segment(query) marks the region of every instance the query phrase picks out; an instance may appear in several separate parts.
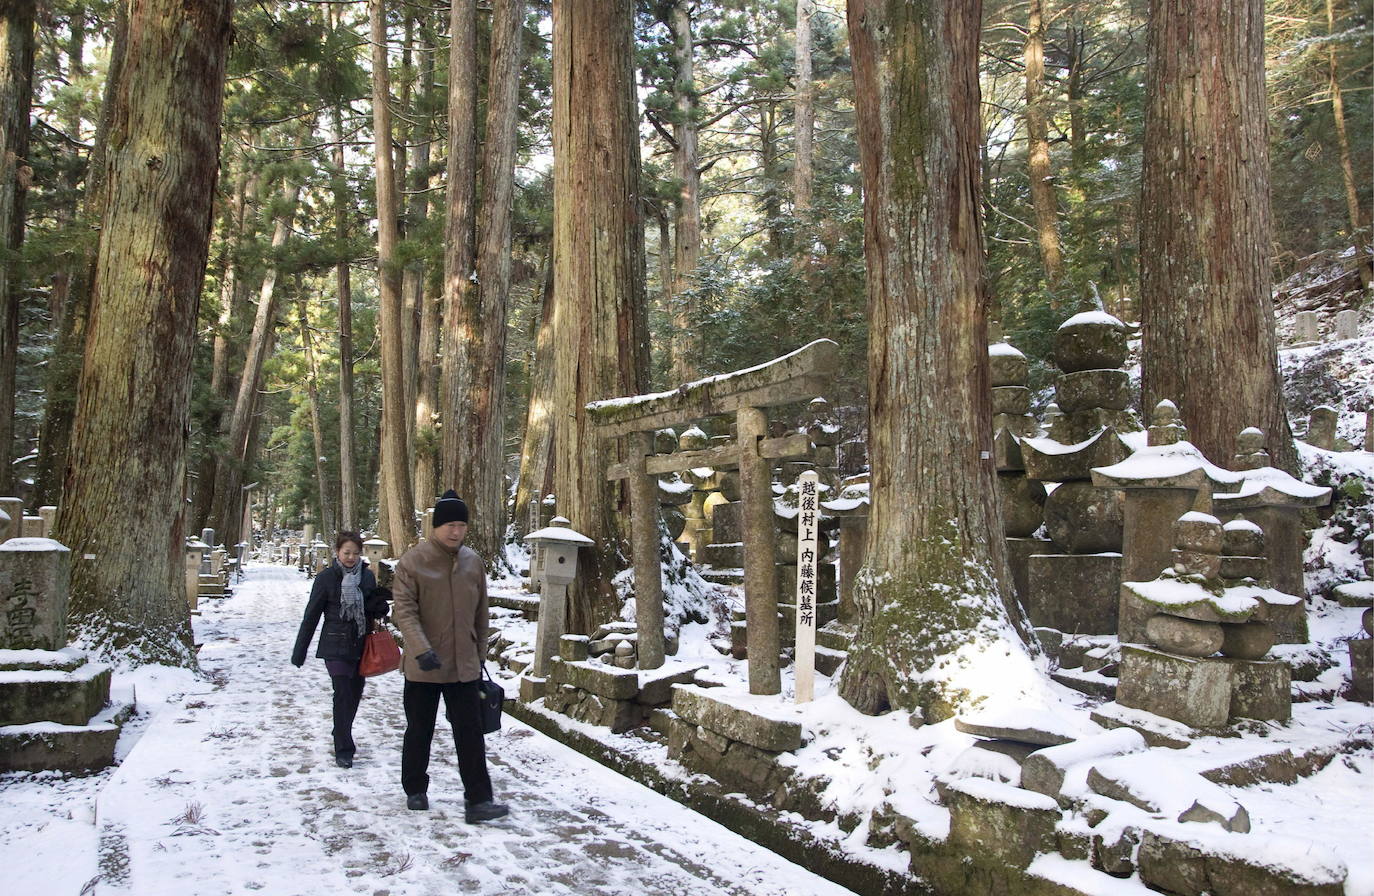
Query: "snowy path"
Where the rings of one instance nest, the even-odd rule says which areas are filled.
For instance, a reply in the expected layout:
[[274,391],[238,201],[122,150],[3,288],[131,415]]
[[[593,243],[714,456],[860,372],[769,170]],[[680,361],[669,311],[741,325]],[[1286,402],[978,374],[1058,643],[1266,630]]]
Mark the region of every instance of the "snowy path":
[[53,850],[42,825],[1,826],[0,865],[25,867],[33,883],[89,879],[100,867],[96,893],[132,893],[147,896],[260,892],[285,895],[327,892],[385,894],[695,894],[849,893],[508,718],[502,731],[487,740],[496,797],[512,804],[510,819],[474,827],[462,821],[462,794],[449,733],[441,727],[433,751],[430,812],[408,812],[399,784],[400,739],[404,726],[398,674],[371,680],[354,730],[359,749],[354,769],[336,768],[329,743],[329,683],[320,660],[297,670],[286,662],[309,584],[294,569],[256,564],[233,598],[206,606],[196,625],[202,667],[210,678],[168,698],[131,752],[94,797],[94,831],[82,838],[79,782],[0,781],[0,807],[42,804],[35,787],[45,786],[53,802],[50,834],[62,833],[68,851]]

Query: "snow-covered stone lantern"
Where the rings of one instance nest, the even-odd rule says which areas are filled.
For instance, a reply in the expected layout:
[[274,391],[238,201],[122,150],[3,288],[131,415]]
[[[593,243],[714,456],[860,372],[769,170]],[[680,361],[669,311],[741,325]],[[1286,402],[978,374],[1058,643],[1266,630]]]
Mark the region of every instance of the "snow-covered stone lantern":
[[565,631],[567,586],[575,580],[578,563],[578,552],[581,547],[595,544],[592,539],[572,529],[568,519],[555,516],[550,526],[530,533],[524,540],[536,548],[543,560],[537,571],[542,586],[536,640],[536,649],[532,670],[535,677],[542,680],[547,674],[550,657],[558,653],[559,640]]

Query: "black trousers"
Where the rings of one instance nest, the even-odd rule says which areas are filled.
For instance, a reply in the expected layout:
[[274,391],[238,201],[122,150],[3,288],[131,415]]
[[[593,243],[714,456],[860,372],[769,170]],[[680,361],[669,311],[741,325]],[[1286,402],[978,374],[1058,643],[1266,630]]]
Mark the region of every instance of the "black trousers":
[[465,800],[469,804],[491,801],[492,788],[487,769],[484,738],[480,718],[478,681],[446,683],[431,683],[406,680],[404,684],[403,701],[407,723],[403,741],[401,777],[403,789],[407,795],[427,792],[429,779],[427,772],[439,701],[442,696],[453,733],[460,775],[465,791]]
[[344,754],[350,756],[355,752],[356,746],[352,736],[352,728],[365,687],[366,679],[355,673],[351,675],[330,675],[333,688],[333,724],[332,735],[336,754]]

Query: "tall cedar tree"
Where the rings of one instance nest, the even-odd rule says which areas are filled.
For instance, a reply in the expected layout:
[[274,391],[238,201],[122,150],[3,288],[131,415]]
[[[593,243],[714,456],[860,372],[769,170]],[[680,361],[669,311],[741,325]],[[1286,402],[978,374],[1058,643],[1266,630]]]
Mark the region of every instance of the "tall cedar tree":
[[583,633],[616,616],[619,606],[611,578],[616,571],[625,533],[617,512],[629,500],[605,480],[605,466],[616,461],[614,446],[595,432],[584,406],[590,401],[641,392],[648,382],[648,353],[644,287],[643,226],[639,185],[639,153],[633,53],[633,2],[624,0],[593,4],[574,0],[556,0],[553,6],[554,296],[555,385],[554,390],[555,489],[558,512],[597,543],[582,550],[578,580],[570,594],[568,629]]
[[501,540],[506,522],[503,397],[505,393],[506,339],[511,262],[511,228],[524,0],[496,0],[493,8],[481,198],[477,219],[476,281],[461,291],[462,300],[454,307],[459,316],[449,324],[449,333],[457,338],[449,346],[460,374],[458,402],[450,419],[449,441],[457,446],[450,461],[455,472],[451,482],[472,508],[468,542],[492,566],[502,564]]
[[14,490],[12,461],[13,452],[16,372],[19,331],[19,297],[20,285],[16,264],[24,230],[24,198],[32,171],[28,159],[29,127],[35,45],[34,28],[35,5],[33,0],[16,0],[6,4],[0,15],[0,491],[11,495]]
[[1296,453],[1286,415],[1278,367],[1270,273],[1271,225],[1264,57],[1264,5],[1262,0],[1226,0],[1198,5],[1152,0],[1148,26],[1145,131],[1140,242],[1143,341],[1142,389],[1145,408],[1167,398],[1178,404],[1194,443],[1214,462],[1225,464],[1234,456],[1237,433],[1252,425],[1265,431],[1274,465],[1296,473]]
[[870,316],[869,381],[871,508],[866,560],[855,581],[860,626],[840,683],[840,695],[866,714],[899,707],[936,721],[1012,682],[1031,682],[1037,673],[1003,606],[1010,584],[993,469],[980,206],[978,45],[982,3],[910,4],[900,0],[853,0],[848,7],[864,193],[865,249]]
[[128,45],[123,74],[113,95],[106,175],[107,202],[102,224],[67,478],[54,536],[73,550],[71,617],[74,630],[89,645],[104,652],[117,648],[135,662],[194,663],[183,573],[186,437],[197,315],[208,252],[213,199],[217,177],[225,65],[231,29],[231,1],[132,0],[129,13]]
[[401,272],[397,264],[398,226],[400,199],[392,152],[392,123],[385,0],[369,0],[369,13],[372,50],[374,135],[378,229],[379,320],[382,387],[381,459],[379,516],[390,539],[393,555],[398,557],[415,542],[414,507],[411,464],[409,457],[410,431],[413,420],[413,406],[406,401],[404,347],[401,286]]

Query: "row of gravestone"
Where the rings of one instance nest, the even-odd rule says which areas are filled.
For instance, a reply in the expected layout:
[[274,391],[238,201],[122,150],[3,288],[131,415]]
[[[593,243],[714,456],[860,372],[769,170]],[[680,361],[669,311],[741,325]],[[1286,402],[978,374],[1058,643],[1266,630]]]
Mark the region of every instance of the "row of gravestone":
[[[1315,311],[1300,311],[1295,315],[1293,331],[1292,347],[1300,347],[1318,344],[1319,338],[1319,314]],[[1358,310],[1348,309],[1336,312],[1334,316],[1332,335],[1337,341],[1359,338],[1360,314]]]

